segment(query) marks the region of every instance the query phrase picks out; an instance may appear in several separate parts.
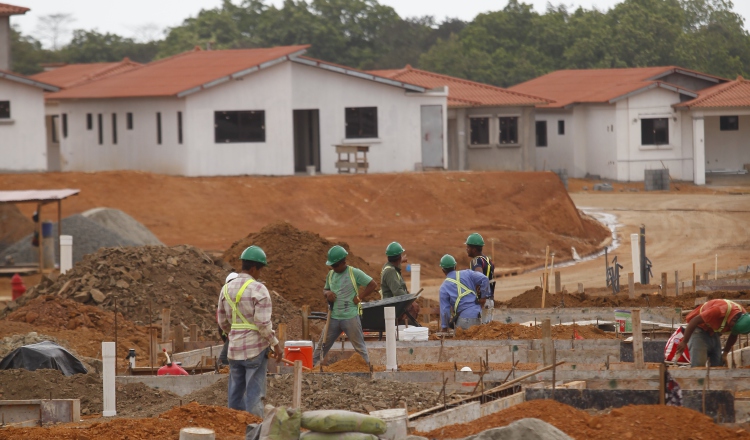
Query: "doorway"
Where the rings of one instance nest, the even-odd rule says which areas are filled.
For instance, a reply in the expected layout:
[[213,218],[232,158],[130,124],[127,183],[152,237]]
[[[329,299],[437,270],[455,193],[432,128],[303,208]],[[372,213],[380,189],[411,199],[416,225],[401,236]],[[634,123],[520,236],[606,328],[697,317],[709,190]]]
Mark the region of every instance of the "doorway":
[[444,152],[443,137],[443,125],[442,106],[438,105],[425,105],[421,107],[422,162],[422,168],[444,168],[443,157]]
[[45,115],[47,154],[47,167],[48,171],[61,171],[60,148],[60,141],[59,137],[60,133],[59,128],[59,115]]
[[319,110],[315,109],[311,110],[293,110],[295,164],[295,172],[300,173],[307,172],[307,166],[315,166],[316,172],[320,172],[320,144],[319,121]]

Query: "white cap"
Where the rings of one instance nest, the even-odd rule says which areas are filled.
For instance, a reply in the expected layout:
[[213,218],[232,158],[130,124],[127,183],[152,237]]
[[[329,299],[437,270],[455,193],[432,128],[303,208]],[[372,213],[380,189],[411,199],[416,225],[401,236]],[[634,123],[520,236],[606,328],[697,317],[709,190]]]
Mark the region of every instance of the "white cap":
[[466,366],[467,367],[463,367],[460,371],[465,372],[472,372],[472,369],[470,367]]
[[239,276],[239,274],[235,272],[233,272],[229,274],[226,279],[225,284],[227,284],[231,281],[235,279]]

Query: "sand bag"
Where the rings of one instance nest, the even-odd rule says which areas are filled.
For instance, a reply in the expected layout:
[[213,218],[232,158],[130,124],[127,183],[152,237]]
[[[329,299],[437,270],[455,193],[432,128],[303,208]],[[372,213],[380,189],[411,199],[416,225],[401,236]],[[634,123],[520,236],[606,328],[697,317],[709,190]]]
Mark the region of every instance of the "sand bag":
[[371,416],[343,410],[320,410],[316,411],[309,411],[302,413],[301,426],[312,431],[323,433],[350,433],[355,432],[373,434],[377,435],[384,434],[387,430],[386,423],[381,419]]
[[371,440],[378,440],[378,436],[372,434],[357,432],[349,432],[327,433],[315,432],[312,431],[301,434],[300,440]]
[[[300,435],[300,426],[301,412],[290,409],[288,410],[284,407],[273,408],[268,404],[265,409],[265,413],[263,421],[260,427],[259,440],[298,440]],[[246,438],[256,438],[257,433],[246,432]]]

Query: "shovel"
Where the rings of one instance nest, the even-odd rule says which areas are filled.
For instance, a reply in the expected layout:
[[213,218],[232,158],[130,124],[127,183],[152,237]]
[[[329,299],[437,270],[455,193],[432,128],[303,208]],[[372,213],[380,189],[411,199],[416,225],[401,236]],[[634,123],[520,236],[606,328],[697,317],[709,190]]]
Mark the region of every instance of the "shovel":
[[333,303],[329,301],[329,307],[327,315],[326,322],[324,329],[322,346],[320,348],[320,362],[319,360],[320,368],[320,372],[323,372],[324,348],[326,344],[327,340],[327,336],[328,330],[330,324],[331,314],[333,307]]

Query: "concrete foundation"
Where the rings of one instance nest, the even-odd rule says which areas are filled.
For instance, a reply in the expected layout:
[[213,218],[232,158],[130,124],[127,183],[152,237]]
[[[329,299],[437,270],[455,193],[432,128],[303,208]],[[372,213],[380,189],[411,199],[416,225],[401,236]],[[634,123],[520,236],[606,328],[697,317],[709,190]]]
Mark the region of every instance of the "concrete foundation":
[[0,400],[0,419],[7,425],[18,427],[28,427],[59,423],[67,423],[80,421],[80,399],[55,399],[53,400]]
[[223,343],[222,345],[216,345],[195,350],[187,351],[180,353],[176,353],[172,355],[173,362],[181,362],[183,366],[193,366],[198,364],[204,356],[218,359],[223,347]]
[[[531,308],[527,309],[521,308],[496,308],[492,320],[507,323],[521,323],[535,320],[540,323],[545,319],[550,319],[553,324],[562,322],[583,321],[595,320],[610,321],[614,320],[614,308],[590,307],[592,308],[567,308],[547,309]],[[648,321],[668,323],[681,321],[681,308],[655,307],[652,308],[641,308],[641,321]],[[619,307],[616,309],[630,308]]]
[[142,383],[152,388],[170,391],[180,396],[184,396],[202,388],[212,385],[223,377],[227,377],[226,375],[210,374],[183,376],[118,376],[115,381],[119,384],[138,383]]
[[477,419],[503,410],[524,402],[526,397],[523,391],[512,395],[482,404],[479,402],[472,402],[434,414],[409,421],[409,427],[421,432],[427,432],[450,425],[470,422]]

